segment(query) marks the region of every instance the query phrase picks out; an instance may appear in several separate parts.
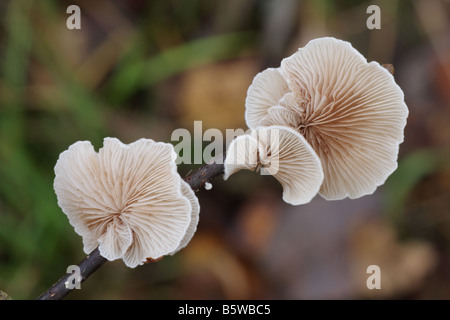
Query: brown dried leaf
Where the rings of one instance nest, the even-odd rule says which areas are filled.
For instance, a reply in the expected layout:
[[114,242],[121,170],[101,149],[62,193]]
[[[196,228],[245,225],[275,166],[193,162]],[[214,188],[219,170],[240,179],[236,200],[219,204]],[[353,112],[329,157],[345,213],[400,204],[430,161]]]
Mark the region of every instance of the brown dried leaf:
[[[356,288],[360,295],[371,298],[391,298],[401,296],[410,293],[414,290],[419,288],[426,276],[430,274],[437,262],[437,256],[435,251],[431,245],[424,241],[417,240],[405,242],[400,242],[398,239],[394,229],[389,225],[379,221],[367,223],[358,227],[353,234],[351,240],[351,248],[350,252],[353,273],[353,277]],[[366,272],[369,265],[376,265],[380,267],[381,275],[381,289],[368,289],[366,283],[371,274]]]
[[244,106],[247,90],[254,76],[258,72],[255,60],[244,59],[228,62],[213,64],[197,68],[185,74],[183,78],[178,98],[178,105],[181,109],[182,121],[185,127],[191,127],[195,120],[203,120],[204,127],[222,129],[246,128],[244,118]]

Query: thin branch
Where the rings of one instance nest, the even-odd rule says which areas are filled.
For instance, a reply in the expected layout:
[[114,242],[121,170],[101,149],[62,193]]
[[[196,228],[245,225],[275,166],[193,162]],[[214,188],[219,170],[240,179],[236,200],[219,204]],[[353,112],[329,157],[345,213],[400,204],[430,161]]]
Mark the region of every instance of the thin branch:
[[[197,191],[203,187],[206,183],[223,174],[224,170],[223,160],[226,155],[220,155],[217,160],[209,164],[207,164],[189,174],[185,179],[185,180],[191,187],[194,191]],[[107,261],[107,259],[101,256],[98,248],[97,248],[78,264],[81,275],[81,283],[84,281]],[[72,286],[65,286],[72,274],[68,273],[62,277],[53,285],[39,296],[37,300],[59,300],[63,298],[75,288]]]
[[224,173],[224,167],[223,163],[225,158],[225,154],[217,156],[215,160],[211,164],[207,164],[196,170],[190,173],[185,179],[185,180],[191,187],[194,191],[198,191],[199,189],[203,188],[206,182],[210,182],[212,180],[216,177]]
[[[69,279],[72,275],[70,272],[59,279],[56,283],[43,293],[36,299],[41,300],[60,300],[73,290],[75,288],[72,286],[65,286]],[[94,272],[106,262],[106,258],[102,257],[97,247],[96,249],[78,264],[80,271],[81,279],[80,284],[85,280]]]

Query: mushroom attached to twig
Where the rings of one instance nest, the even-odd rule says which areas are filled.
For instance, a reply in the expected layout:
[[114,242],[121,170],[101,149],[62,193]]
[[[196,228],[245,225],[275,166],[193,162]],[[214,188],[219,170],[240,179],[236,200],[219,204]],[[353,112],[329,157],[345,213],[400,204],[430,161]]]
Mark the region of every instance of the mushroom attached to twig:
[[242,169],[257,170],[261,169],[261,174],[272,175],[280,182],[283,187],[283,200],[288,203],[294,205],[298,205],[310,202],[319,190],[323,180],[323,172],[319,158],[311,147],[299,133],[290,128],[279,126],[274,126],[270,127],[260,127],[253,130],[248,134],[242,135],[233,140],[228,148],[227,154],[224,165],[224,179],[226,180],[234,173]]
[[127,145],[114,138],[105,138],[103,146],[97,154],[89,141],[80,141],[72,145],[60,155],[55,168],[54,188],[58,199],[58,204],[66,215],[77,233],[83,237],[84,251],[88,254],[98,246],[101,255],[109,260],[122,259],[128,267],[135,267],[145,262],[148,258],[153,261],[165,255],[175,253],[189,242],[197,226],[199,210],[198,200],[189,186],[179,176],[175,162],[176,155],[171,144],[156,142],[150,139],[142,139]]
[[274,125],[288,126],[302,134],[320,158],[325,175],[323,184],[319,192],[325,199],[332,200],[342,199],[346,197],[357,198],[374,192],[396,168],[399,145],[404,139],[404,129],[408,112],[403,93],[390,72],[376,62],[368,63],[364,57],[347,42],[333,38],[319,38],[310,42],[291,56],[283,60],[280,67],[267,69],[256,76],[248,91],[246,102],[246,123],[251,128]]

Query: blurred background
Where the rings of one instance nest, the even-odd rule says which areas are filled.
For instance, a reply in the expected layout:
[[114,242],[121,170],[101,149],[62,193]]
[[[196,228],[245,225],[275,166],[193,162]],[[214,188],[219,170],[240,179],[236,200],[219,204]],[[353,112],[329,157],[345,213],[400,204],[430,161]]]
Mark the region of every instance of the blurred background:
[[[54,166],[60,153],[79,140],[89,140],[99,149],[105,136],[115,136],[126,144],[143,137],[170,143],[173,129],[185,128],[192,132],[194,120],[203,120],[203,129],[245,129],[244,104],[247,89],[256,73],[268,67],[278,67],[282,58],[290,55],[315,37],[332,36],[348,41],[370,61],[394,64],[396,82],[403,88],[410,113],[403,143],[400,148],[398,170],[372,195],[358,199],[327,202],[318,196],[310,204],[293,207],[281,201],[281,186],[272,177],[241,171],[225,182],[220,177],[214,181],[212,191],[201,190],[198,194],[202,210],[197,233],[185,249],[156,263],[129,269],[120,261],[108,262],[66,299],[450,299],[450,0],[383,1],[279,0],[190,0],[41,1],[21,0],[0,0],[0,288],[14,299],[34,299],[64,274],[68,265],[76,264],[85,257],[81,241],[58,206],[53,188]],[[73,3],[81,8],[81,30],[68,30],[66,8]],[[381,30],[368,30],[366,9],[373,3],[381,8]],[[381,267],[381,290],[368,290],[366,268],[374,264]],[[199,165],[180,165],[179,172],[184,175]]]

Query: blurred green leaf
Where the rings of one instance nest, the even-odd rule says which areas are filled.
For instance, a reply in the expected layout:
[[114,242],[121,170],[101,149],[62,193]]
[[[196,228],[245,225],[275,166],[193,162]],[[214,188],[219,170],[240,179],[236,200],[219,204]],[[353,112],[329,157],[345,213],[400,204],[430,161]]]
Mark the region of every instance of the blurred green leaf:
[[112,103],[117,105],[120,104],[131,95],[138,90],[145,89],[170,77],[197,66],[209,63],[228,59],[236,56],[239,51],[254,37],[254,33],[250,32],[236,33],[212,36],[191,41],[174,48],[166,50],[150,58],[146,58],[143,52],[138,51],[128,54],[120,64],[116,72],[106,86],[105,90]]
[[449,157],[449,150],[441,150],[427,149],[417,151],[408,155],[399,162],[397,170],[391,175],[384,186],[386,206],[388,210],[390,218],[399,223],[401,220],[407,198],[410,193],[419,182],[428,175],[439,170]]

